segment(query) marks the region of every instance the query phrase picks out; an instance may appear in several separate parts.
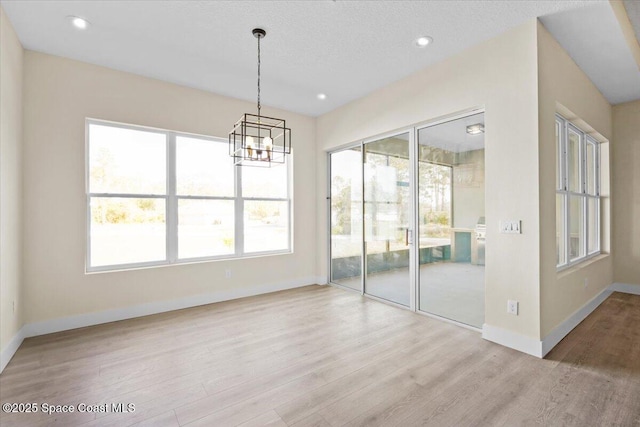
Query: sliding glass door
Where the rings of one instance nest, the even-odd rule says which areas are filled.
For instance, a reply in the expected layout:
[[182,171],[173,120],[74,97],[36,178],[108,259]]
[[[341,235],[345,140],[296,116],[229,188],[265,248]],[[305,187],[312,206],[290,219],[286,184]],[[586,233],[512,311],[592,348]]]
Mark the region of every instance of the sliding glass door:
[[416,310],[480,328],[484,322],[484,267],[485,261],[484,114],[480,113],[416,128],[363,142],[347,149],[330,153],[330,201],[331,235],[330,276],[333,283]]
[[363,144],[364,156],[364,205],[365,293],[380,298],[409,307],[411,303],[410,298],[410,268],[411,256],[410,245],[411,231],[410,227],[412,207],[411,191],[410,132],[400,134]]
[[358,291],[362,291],[362,265],[363,261],[362,252],[363,248],[362,233],[363,229],[362,204],[362,160],[361,147],[352,148],[332,153],[330,157],[330,255],[331,270],[330,275],[332,282]]
[[485,215],[484,210],[485,191],[484,184],[484,114],[477,114],[418,129],[417,133],[418,147],[418,222],[419,244],[419,293],[418,310],[480,328],[484,322]]

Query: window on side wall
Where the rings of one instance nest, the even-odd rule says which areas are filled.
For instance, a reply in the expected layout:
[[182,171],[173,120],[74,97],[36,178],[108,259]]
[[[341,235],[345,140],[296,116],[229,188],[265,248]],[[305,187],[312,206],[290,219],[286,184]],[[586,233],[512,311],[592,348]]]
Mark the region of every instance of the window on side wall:
[[598,141],[559,115],[557,115],[555,125],[556,143],[556,262],[559,269],[575,264],[600,253],[600,231],[601,227],[600,210],[600,149]]

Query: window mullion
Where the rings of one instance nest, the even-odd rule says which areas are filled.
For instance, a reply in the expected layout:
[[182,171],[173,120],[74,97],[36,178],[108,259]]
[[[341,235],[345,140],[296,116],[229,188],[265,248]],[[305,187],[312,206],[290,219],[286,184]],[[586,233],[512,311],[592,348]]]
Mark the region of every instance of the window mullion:
[[568,147],[567,149],[568,141],[568,129],[567,122],[563,120],[563,129],[561,139],[563,162],[563,170],[562,183],[564,192],[563,197],[564,204],[563,207],[563,217],[565,230],[563,238],[564,238],[565,260],[565,265],[571,262],[571,251],[570,246],[571,242],[570,233],[569,206],[570,201],[569,197],[568,176]]
[[601,193],[600,184],[601,181],[600,176],[600,144],[596,143],[594,152],[595,162],[595,194],[599,197]]
[[566,122],[563,122],[562,142],[563,160],[563,187],[564,191],[568,191],[569,187],[568,186],[568,174],[569,176],[568,169],[568,147],[567,149],[568,141],[568,127]]
[[235,202],[234,209],[235,227],[234,231],[235,251],[235,256],[240,256],[244,254],[244,201],[242,197],[242,167],[237,165],[234,167],[235,191]]
[[167,135],[168,142],[167,151],[167,222],[166,226],[167,234],[167,258],[170,263],[175,263],[178,258],[178,210],[176,192],[177,185],[176,180],[176,134],[170,131]]

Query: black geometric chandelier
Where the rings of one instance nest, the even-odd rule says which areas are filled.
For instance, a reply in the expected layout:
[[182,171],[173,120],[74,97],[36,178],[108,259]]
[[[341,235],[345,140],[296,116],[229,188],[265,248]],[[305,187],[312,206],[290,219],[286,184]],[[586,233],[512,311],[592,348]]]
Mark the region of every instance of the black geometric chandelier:
[[260,90],[260,68],[261,64],[260,51],[260,40],[266,36],[266,32],[261,28],[252,29],[252,34],[257,38],[258,44],[257,114],[245,113],[235,124],[233,128],[229,133],[229,154],[233,157],[235,165],[244,166],[254,166],[269,167],[273,164],[285,163],[285,155],[291,153],[291,130],[286,127],[285,120],[261,115]]

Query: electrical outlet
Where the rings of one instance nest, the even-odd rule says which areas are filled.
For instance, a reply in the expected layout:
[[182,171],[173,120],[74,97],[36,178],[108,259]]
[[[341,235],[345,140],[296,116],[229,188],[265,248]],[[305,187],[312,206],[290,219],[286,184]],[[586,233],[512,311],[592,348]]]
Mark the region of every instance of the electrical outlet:
[[519,305],[518,301],[512,300],[508,300],[507,309],[507,313],[512,314],[517,316],[518,314]]
[[225,278],[230,279],[232,277],[232,273],[231,269],[226,269],[225,272]]
[[521,234],[521,221],[519,220],[502,220],[504,221],[500,221],[500,233],[515,234]]

